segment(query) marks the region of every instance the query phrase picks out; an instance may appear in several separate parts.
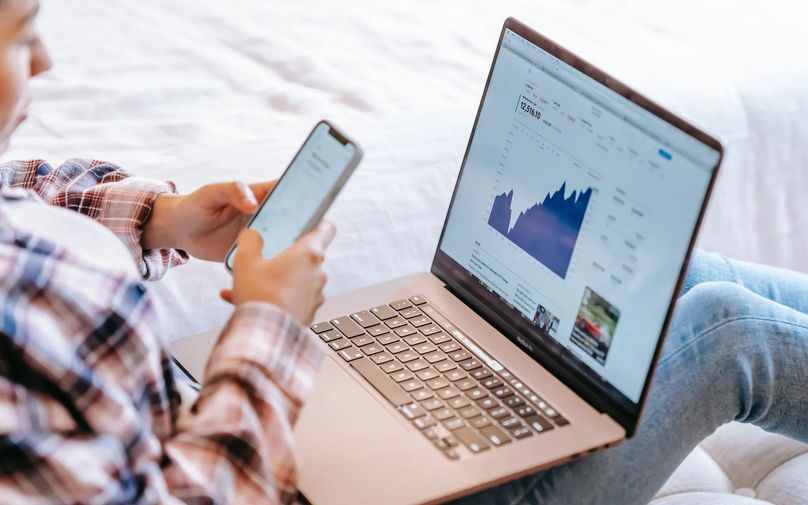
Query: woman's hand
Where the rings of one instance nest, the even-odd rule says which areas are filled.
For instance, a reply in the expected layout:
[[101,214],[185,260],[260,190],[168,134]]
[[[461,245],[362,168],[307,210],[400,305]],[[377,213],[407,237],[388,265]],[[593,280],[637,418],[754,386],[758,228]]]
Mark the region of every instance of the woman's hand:
[[155,201],[150,219],[145,225],[141,241],[144,250],[171,248],[182,249],[197,258],[212,261],[222,261],[240,232],[244,228],[258,208],[259,204],[273,188],[277,181],[272,181],[249,185],[239,182],[220,183],[205,186],[189,195],[160,194]]
[[238,246],[233,265],[233,289],[222,291],[221,295],[223,299],[236,305],[253,301],[269,302],[285,310],[299,323],[304,326],[310,325],[315,312],[324,301],[323,289],[327,281],[327,275],[323,269],[324,252],[335,236],[335,227],[330,222],[324,221],[313,231],[301,238],[294,244],[273,258],[268,260],[262,256],[263,239],[257,231],[249,229],[242,231],[238,238]]

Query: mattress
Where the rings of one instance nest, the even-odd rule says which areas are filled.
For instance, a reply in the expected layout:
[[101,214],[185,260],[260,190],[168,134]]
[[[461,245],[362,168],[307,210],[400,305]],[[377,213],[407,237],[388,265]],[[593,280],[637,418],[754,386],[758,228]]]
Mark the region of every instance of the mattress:
[[[232,0],[66,0],[45,2],[40,25],[57,66],[34,84],[33,118],[22,128],[4,159],[40,157],[55,163],[76,155],[113,161],[142,176],[173,179],[184,193],[210,182],[239,179],[251,182],[279,176],[314,122],[326,116],[363,143],[368,156],[328,215],[340,231],[328,255],[329,295],[429,268],[501,26],[507,15],[517,17],[726,141],[726,162],[700,238],[702,247],[742,258],[808,270],[808,201],[802,196],[808,192],[808,61],[799,5],[781,1],[745,0],[514,0],[509,2],[404,0],[387,2],[306,0],[295,2]],[[221,326],[232,309],[218,298],[218,290],[230,283],[222,265],[193,261],[150,287],[162,309],[168,337],[176,338]]]

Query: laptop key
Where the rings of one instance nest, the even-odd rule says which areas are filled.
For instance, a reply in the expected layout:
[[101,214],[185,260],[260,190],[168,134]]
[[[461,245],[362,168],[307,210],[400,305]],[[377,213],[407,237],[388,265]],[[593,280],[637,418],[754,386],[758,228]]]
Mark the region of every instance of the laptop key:
[[537,415],[535,416],[526,418],[525,423],[534,428],[538,432],[542,432],[549,431],[554,429],[551,423],[542,417]]
[[423,315],[422,313],[419,309],[415,308],[410,308],[412,309],[407,309],[400,312],[401,316],[407,319],[411,319],[415,317],[421,316]]
[[460,395],[460,392],[456,389],[452,387],[448,387],[438,391],[438,394],[442,399],[447,400],[455,397]]
[[441,389],[450,385],[450,382],[446,379],[442,377],[438,377],[431,380],[427,381],[427,385],[430,389],[435,390]]
[[507,429],[515,428],[523,425],[523,423],[518,419],[514,417],[509,417],[499,420],[500,424]]
[[411,302],[409,300],[403,299],[405,300],[401,300],[391,303],[390,306],[395,310],[400,311],[409,308],[413,306]]
[[383,325],[379,325],[374,327],[367,329],[367,331],[370,335],[375,336],[389,334],[389,329],[385,326]]
[[420,379],[425,381],[439,377],[440,374],[434,369],[430,367],[430,368],[423,369],[417,372],[417,375]]
[[383,321],[395,317],[399,314],[387,305],[377,307],[373,308],[370,311],[374,316]]
[[351,318],[364,328],[368,328],[379,324],[380,323],[379,319],[374,316],[368,311],[364,310],[365,311],[358,312],[351,315]]
[[394,357],[391,354],[383,352],[384,353],[377,354],[371,357],[374,363],[378,364],[380,365],[388,362],[393,361]]
[[558,417],[553,419],[553,420],[559,428],[570,424],[570,421],[562,417]]
[[536,411],[531,407],[526,405],[527,406],[520,407],[516,409],[515,410],[516,414],[523,418],[532,417],[530,416],[536,415]]
[[[392,361],[382,365],[382,370],[387,373],[391,373],[395,372],[404,368],[402,364],[396,361]],[[377,358],[382,355],[377,355],[376,358]]]
[[460,350],[449,354],[450,358],[457,362],[460,362],[465,360],[471,357],[470,353],[464,350]]
[[409,346],[405,343],[400,341],[389,345],[385,347],[387,351],[393,354],[397,354],[406,351],[410,350]]
[[372,337],[368,335],[361,335],[350,340],[355,346],[359,347],[373,343],[376,343],[376,340]]
[[473,370],[477,368],[480,368],[482,365],[479,360],[475,359],[470,359],[463,362],[458,363],[464,370],[469,371]]
[[421,335],[416,333],[416,334],[411,335],[404,338],[403,340],[407,343],[412,346],[414,346],[427,341],[427,339]]
[[467,397],[461,396],[453,398],[447,402],[449,406],[456,409],[460,409],[470,404],[470,402]]
[[444,442],[451,448],[454,448],[458,446],[458,441],[453,436],[443,437]]
[[439,435],[437,433],[434,428],[429,428],[427,429],[422,431],[422,432],[427,439],[431,441],[435,441],[439,439]]
[[481,416],[470,420],[471,424],[476,428],[481,429],[486,427],[491,426],[492,422],[490,418],[486,416]]
[[418,306],[427,303],[426,299],[422,296],[421,295],[417,295],[410,298],[409,299],[410,302],[414,305]]
[[491,397],[487,397],[477,401],[477,405],[486,410],[489,410],[500,406],[500,403],[496,399]]
[[451,341],[444,344],[440,345],[440,347],[443,352],[450,353],[454,351],[462,350],[462,348],[459,343],[455,341]]
[[471,372],[472,377],[473,377],[478,380],[482,380],[486,378],[490,377],[493,375],[492,371],[487,368],[483,367],[478,369]]
[[455,382],[455,386],[462,391],[466,391],[473,388],[477,387],[477,383],[474,379],[468,378]]
[[316,333],[319,334],[329,330],[333,330],[333,326],[328,322],[320,322],[322,323],[317,323],[310,326],[310,329]]
[[388,335],[384,335],[377,338],[377,341],[383,345],[386,345],[397,342],[399,341],[399,337],[397,335],[391,334],[386,334]]
[[336,340],[329,343],[329,345],[332,349],[336,350],[340,350],[352,346],[351,341],[343,338],[343,339]]
[[426,354],[434,351],[438,348],[433,344],[429,342],[425,342],[414,347],[415,350],[420,354]]
[[365,333],[364,329],[351,319],[350,317],[345,316],[330,321],[334,326],[336,328],[347,337],[350,338],[356,337]]
[[416,359],[418,360],[407,362],[406,367],[415,372],[425,368],[429,367],[429,363],[427,361],[420,359]]
[[[418,380],[414,378],[408,381],[401,384],[401,386],[405,391],[410,392],[423,388],[424,384]],[[400,374],[405,372],[401,372],[397,372]],[[395,377],[392,378],[395,380]]]
[[510,432],[517,440],[528,437],[533,435],[532,431],[526,427],[520,427],[515,429],[510,431]]
[[363,353],[357,349],[352,347],[352,348],[347,349],[339,351],[338,353],[345,361],[350,362],[358,359],[364,357]]
[[498,407],[489,411],[489,415],[494,419],[498,420],[506,417],[510,415],[508,409],[502,407]]
[[415,360],[419,358],[418,354],[411,350],[397,354],[396,358],[403,363],[407,363],[407,362]]
[[454,431],[454,436],[468,448],[472,453],[478,453],[490,449],[490,445],[472,429],[467,427],[463,427]]
[[443,408],[439,410],[433,411],[432,410],[432,414],[434,418],[441,422],[451,418],[455,417],[455,412],[448,408]]
[[446,377],[451,381],[456,381],[464,379],[468,377],[467,373],[461,370],[455,370],[446,374]]
[[429,336],[430,341],[437,345],[452,340],[452,338],[448,335],[444,333],[437,333],[439,334],[434,334]]
[[441,327],[435,324],[432,325],[424,326],[418,329],[423,333],[423,334],[428,336],[437,333],[441,331]]
[[400,411],[408,420],[413,420],[426,415],[426,411],[422,407],[416,403],[409,403],[400,407]]
[[443,361],[447,359],[446,355],[440,351],[436,351],[431,353],[430,353],[423,356],[428,362],[434,364]]
[[483,436],[487,438],[494,446],[499,446],[507,444],[511,442],[510,438],[505,432],[498,428],[492,425],[481,429]]
[[417,401],[421,401],[429,399],[434,397],[434,393],[428,389],[421,389],[410,394]]
[[442,373],[445,373],[452,370],[456,369],[457,365],[453,361],[449,360],[445,360],[440,362],[435,365],[436,369]]
[[488,396],[488,391],[482,388],[478,387],[467,391],[465,393],[470,399],[475,400]]
[[465,423],[463,419],[459,418],[453,418],[443,422],[444,427],[451,431],[457,430],[465,427]]
[[386,349],[381,344],[376,343],[368,345],[361,348],[364,353],[369,356],[383,352]]
[[525,404],[525,402],[521,397],[515,396],[511,396],[513,397],[510,397],[505,400],[505,404],[512,408],[518,407]]
[[502,385],[503,383],[499,378],[493,377],[491,377],[482,381],[481,380],[481,384],[489,390],[494,389]]
[[432,418],[428,413],[424,416],[414,420],[413,423],[419,430],[423,430],[429,428],[435,427],[437,423],[434,418]]
[[421,402],[421,406],[428,411],[432,411],[440,408],[444,408],[445,404],[440,400],[436,398],[434,398]]
[[343,337],[341,333],[336,330],[329,330],[319,335],[322,340],[326,342],[330,342],[339,339]]
[[410,380],[414,378],[413,374],[407,370],[400,370],[400,371],[392,373],[389,375],[395,382],[399,383]]
[[417,328],[432,323],[432,320],[425,316],[415,318],[409,320],[409,323]]
[[440,326],[445,326],[449,321],[439,313],[437,312],[435,308],[430,305],[423,305],[419,307],[422,312],[430,317]]
[[505,398],[514,395],[514,393],[510,388],[506,387],[502,387],[492,390],[492,395],[493,395],[499,398]]
[[416,333],[416,329],[414,327],[410,326],[404,326],[394,329],[394,331],[398,336],[403,338],[411,335]]
[[449,447],[443,439],[438,439],[433,442],[433,445],[437,448],[442,451],[448,450],[450,448]]
[[449,459],[453,461],[459,460],[459,455],[454,449],[450,449],[442,452]]
[[351,362],[351,366],[391,403],[396,406],[400,406],[412,403],[411,397],[404,391],[386,374],[381,370],[370,360],[364,359]]
[[482,415],[480,409],[473,405],[471,405],[464,408],[459,411],[460,416],[466,419],[470,419]]
[[390,328],[393,329],[397,328],[401,326],[405,326],[407,323],[406,319],[405,319],[401,317],[396,317],[391,319],[385,320],[385,324]]

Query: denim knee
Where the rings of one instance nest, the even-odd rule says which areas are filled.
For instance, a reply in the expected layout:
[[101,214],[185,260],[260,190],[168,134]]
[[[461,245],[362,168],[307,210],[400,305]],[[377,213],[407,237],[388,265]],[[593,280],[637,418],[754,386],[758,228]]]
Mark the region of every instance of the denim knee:
[[692,289],[678,301],[673,319],[671,323],[669,339],[687,339],[704,332],[711,328],[734,319],[760,315],[767,310],[765,300],[747,289],[737,284],[729,282],[708,282],[699,284]]

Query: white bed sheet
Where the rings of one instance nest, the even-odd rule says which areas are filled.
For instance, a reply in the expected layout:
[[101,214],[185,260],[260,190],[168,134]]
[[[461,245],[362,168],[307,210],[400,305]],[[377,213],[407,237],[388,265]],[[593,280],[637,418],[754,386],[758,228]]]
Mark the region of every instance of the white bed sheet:
[[[518,17],[726,140],[728,151],[726,163],[700,239],[701,246],[739,257],[808,270],[808,174],[808,44],[803,33],[804,8],[797,2],[754,0],[515,0],[510,2],[405,0],[391,2],[306,0],[294,2],[235,0],[46,0],[41,25],[57,66],[35,85],[34,117],[22,129],[4,159],[42,157],[55,163],[71,156],[89,156],[116,162],[143,176],[173,179],[186,192],[206,183],[232,179],[254,181],[278,176],[314,122],[327,116],[366,145],[366,159],[330,214],[340,233],[329,254],[330,294],[345,291],[429,267],[502,22],[508,14]],[[195,261],[171,273],[165,281],[149,286],[166,312],[167,336],[174,338],[218,327],[231,311],[216,295],[230,280],[221,265]]]

